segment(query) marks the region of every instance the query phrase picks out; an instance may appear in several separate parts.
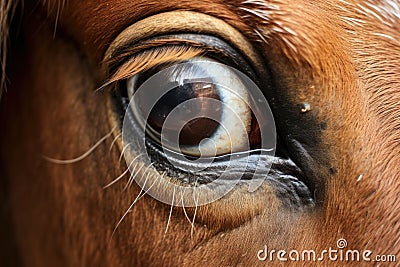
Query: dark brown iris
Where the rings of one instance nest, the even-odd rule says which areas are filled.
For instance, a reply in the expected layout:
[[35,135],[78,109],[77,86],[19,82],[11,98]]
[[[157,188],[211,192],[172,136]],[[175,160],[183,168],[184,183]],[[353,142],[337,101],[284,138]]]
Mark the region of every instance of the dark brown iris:
[[252,116],[251,129],[249,135],[250,147],[253,149],[257,149],[261,147],[261,134],[260,127],[256,118],[252,113]]
[[[179,135],[179,145],[195,145],[199,144],[201,140],[212,136],[219,126],[219,122],[222,114],[222,104],[218,94],[218,90],[215,85],[206,79],[193,79],[189,81],[184,81],[183,85],[175,84],[175,87],[162,96],[151,111],[147,121],[149,125],[155,132],[159,133],[163,132],[163,137],[173,142]],[[173,115],[172,119],[165,123],[167,117],[176,107],[177,109]]]

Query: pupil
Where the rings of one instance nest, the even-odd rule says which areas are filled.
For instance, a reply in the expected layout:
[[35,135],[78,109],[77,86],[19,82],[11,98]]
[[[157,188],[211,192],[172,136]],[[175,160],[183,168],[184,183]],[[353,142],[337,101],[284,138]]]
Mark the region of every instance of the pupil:
[[189,121],[182,129],[179,135],[179,145],[195,145],[199,144],[202,139],[207,138],[212,136],[212,135],[218,127],[219,123],[209,118],[203,118],[199,118]]
[[[160,98],[149,114],[147,123],[158,136],[163,132],[163,138],[171,141],[175,140],[179,135],[179,145],[187,146],[197,145],[205,138],[210,138],[219,126],[218,122],[222,114],[222,105],[218,94],[218,90],[215,85],[206,79],[192,79],[189,81],[184,79],[184,84],[179,86],[177,82],[168,84],[169,88],[174,87]],[[164,123],[167,117],[175,108],[177,108],[174,112],[173,117],[168,119],[168,125]],[[183,102],[190,100],[190,102],[185,103]]]

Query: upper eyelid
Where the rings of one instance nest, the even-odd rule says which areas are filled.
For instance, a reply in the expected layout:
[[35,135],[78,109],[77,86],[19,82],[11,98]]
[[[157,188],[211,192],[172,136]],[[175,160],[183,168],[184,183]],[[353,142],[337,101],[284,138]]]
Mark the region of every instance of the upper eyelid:
[[[247,57],[236,50],[237,49],[218,37],[200,34],[181,33],[183,34],[173,34],[165,35],[143,40],[138,43],[124,46],[114,51],[114,55],[108,62],[104,62],[106,65],[111,77],[106,85],[113,82],[127,78],[141,71],[145,71],[159,64],[169,63],[186,60],[196,56],[201,56],[205,55],[216,60],[236,68],[240,69],[256,80],[254,65]],[[135,69],[135,63],[141,65]],[[168,51],[172,54],[167,53]]]
[[[155,65],[154,62],[167,62],[167,55],[160,55],[160,50],[156,49],[152,51],[138,51],[153,45],[158,42],[159,47],[162,41],[151,40],[156,36],[175,35],[179,33],[195,34],[212,36],[221,40],[226,43],[242,56],[245,64],[237,64],[237,62],[227,61],[237,67],[248,66],[250,67],[242,70],[255,79],[256,76],[262,77],[265,76],[264,59],[261,58],[246,37],[233,27],[221,19],[201,13],[190,11],[170,11],[172,12],[160,13],[146,18],[135,23],[124,30],[112,41],[103,58],[103,69],[108,78],[98,91],[113,83],[133,75],[139,71],[148,69]],[[205,51],[212,52],[212,46],[208,46],[200,42],[203,47],[199,47],[199,43],[180,39],[181,44],[176,46],[166,43],[170,50],[181,55],[178,57],[169,61],[184,60],[200,55]],[[134,62],[140,57],[149,59],[144,66],[133,68]],[[191,51],[182,52],[184,42],[192,46]],[[220,49],[218,54],[222,55],[223,51]],[[191,56],[184,56],[185,53],[191,54]],[[224,57],[229,59],[229,54]],[[136,51],[140,52],[134,55]],[[243,63],[243,60],[238,62]],[[192,50],[199,50],[195,52]]]
[[258,68],[262,68],[263,62],[248,40],[236,29],[222,20],[205,14],[191,11],[170,11],[172,12],[160,13],[139,21],[128,27],[120,33],[110,45],[104,56],[104,61],[106,62],[113,58],[116,51],[122,47],[132,44],[137,44],[142,40],[161,35],[183,33],[181,32],[190,33],[203,34],[218,37],[234,47],[237,51],[244,55]]
[[130,58],[136,54],[142,53],[147,50],[161,48],[165,49],[167,47],[174,48],[182,47],[186,46],[194,49],[203,50],[207,49],[207,51],[213,50],[211,47],[207,47],[203,44],[192,40],[177,39],[169,38],[159,38],[155,39],[144,40],[139,43],[129,46],[125,46],[115,51],[115,53],[112,58],[105,62],[104,63],[111,68],[116,64],[121,64],[121,62],[125,61]]

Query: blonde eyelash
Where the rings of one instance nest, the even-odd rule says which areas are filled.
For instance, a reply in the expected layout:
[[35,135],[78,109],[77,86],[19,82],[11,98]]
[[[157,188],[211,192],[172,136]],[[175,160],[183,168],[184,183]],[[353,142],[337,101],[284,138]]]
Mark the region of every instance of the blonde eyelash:
[[102,88],[120,80],[126,79],[136,74],[149,69],[160,64],[177,61],[181,61],[190,59],[200,55],[205,51],[199,48],[180,46],[174,46],[168,47],[158,48],[143,52],[135,56],[127,62],[122,65],[102,87]]

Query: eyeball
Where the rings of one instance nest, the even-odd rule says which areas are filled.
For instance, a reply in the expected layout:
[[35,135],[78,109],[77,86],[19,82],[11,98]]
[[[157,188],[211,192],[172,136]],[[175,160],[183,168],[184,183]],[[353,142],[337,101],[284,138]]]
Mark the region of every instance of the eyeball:
[[130,108],[135,117],[143,127],[149,137],[163,146],[183,154],[199,157],[212,157],[241,151],[250,148],[249,137],[253,128],[257,129],[254,124],[252,112],[249,104],[250,100],[249,93],[244,82],[232,68],[208,58],[194,58],[183,63],[163,68],[152,75],[135,75],[127,80],[127,92],[130,99],[135,94],[135,102],[130,104]]
[[[157,66],[127,79],[126,87],[128,99],[122,98],[124,105],[128,103],[123,120],[122,134],[123,152],[129,167],[138,156],[145,167],[163,171],[160,175],[153,177],[155,182],[150,184],[140,178],[135,180],[143,190],[158,200],[174,205],[191,206],[205,205],[227,194],[244,176],[251,193],[262,184],[273,161],[264,159],[274,156],[276,145],[276,132],[272,113],[262,91],[248,76],[238,70],[211,59],[202,57],[172,64]],[[199,183],[197,174],[201,175],[206,173],[210,174],[211,180],[205,180]],[[175,195],[181,195],[182,203],[175,202]],[[135,172],[134,167],[130,167],[131,174]],[[212,176],[218,169],[218,177]],[[248,173],[249,165],[254,172]]]

